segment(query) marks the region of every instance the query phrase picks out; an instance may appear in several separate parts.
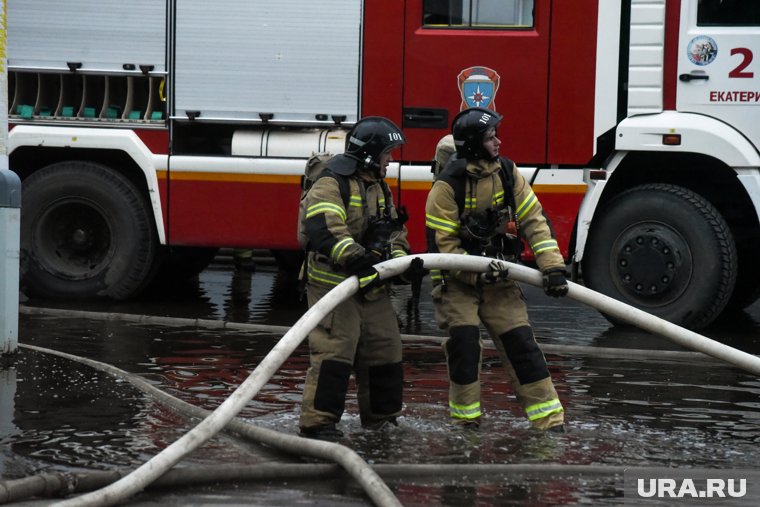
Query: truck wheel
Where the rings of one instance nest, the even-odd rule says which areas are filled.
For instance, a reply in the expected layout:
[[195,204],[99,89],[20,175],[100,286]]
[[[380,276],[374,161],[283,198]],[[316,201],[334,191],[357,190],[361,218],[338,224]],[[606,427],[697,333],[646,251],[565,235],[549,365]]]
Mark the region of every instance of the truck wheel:
[[121,300],[135,295],[149,281],[158,244],[153,225],[152,213],[145,199],[133,184],[122,175],[103,165],[82,161],[67,161],[53,164],[36,172],[23,181],[21,216],[21,280],[23,290],[30,296],[54,298],[86,298],[105,297]]
[[711,323],[726,306],[735,285],[738,266],[736,246],[727,224],[718,211],[701,196],[687,189],[669,184],[648,184],[626,191],[612,200],[596,214],[582,263],[584,282],[592,289],[687,328],[700,329]]
[[735,236],[735,240],[737,247],[739,262],[739,266],[735,288],[726,308],[723,313],[740,311],[756,302],[760,297],[760,288],[757,283],[760,278],[760,264],[757,263],[760,256],[760,242],[754,233],[752,236],[739,238]]

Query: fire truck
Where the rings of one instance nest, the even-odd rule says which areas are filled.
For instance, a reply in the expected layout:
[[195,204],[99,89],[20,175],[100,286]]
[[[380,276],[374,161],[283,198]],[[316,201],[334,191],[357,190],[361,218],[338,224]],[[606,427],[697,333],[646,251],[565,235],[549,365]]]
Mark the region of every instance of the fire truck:
[[402,127],[408,141],[397,153],[387,176],[396,200],[410,211],[409,236],[415,252],[424,251],[424,204],[432,179],[430,167],[437,141],[448,132],[455,113],[469,106],[489,107],[505,115],[498,132],[504,150],[529,180],[555,230],[564,257],[587,286],[694,330],[705,327],[726,311],[747,306],[760,295],[760,126],[760,59],[760,14],[755,2],[724,0],[277,0],[228,0],[221,2],[189,0],[8,0],[9,164],[22,180],[21,275],[23,289],[30,295],[61,298],[129,298],[139,293],[157,276],[198,274],[219,247],[264,248],[280,254],[297,251],[296,220],[305,160],[314,152],[342,152],[347,131],[361,116],[385,116]]

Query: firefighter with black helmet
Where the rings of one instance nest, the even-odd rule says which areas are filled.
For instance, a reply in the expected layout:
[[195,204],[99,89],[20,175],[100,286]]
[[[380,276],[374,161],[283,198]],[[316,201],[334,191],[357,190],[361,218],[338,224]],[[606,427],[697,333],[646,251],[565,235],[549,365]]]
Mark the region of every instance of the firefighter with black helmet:
[[[302,436],[330,440],[338,439],[343,434],[336,426],[343,413],[350,375],[355,374],[361,423],[364,427],[379,428],[395,422],[402,408],[402,347],[396,315],[385,283],[381,282],[373,265],[386,259],[407,255],[409,251],[404,212],[396,208],[387,185],[384,181],[392,150],[406,142],[403,132],[390,120],[380,117],[366,117],[357,122],[346,138],[345,152],[330,159],[326,168],[304,197],[305,215],[299,227],[308,239],[307,271],[307,299],[310,307],[347,277],[358,275],[360,287],[359,292],[336,307],[309,335],[310,363],[305,382],[302,407],[299,424]],[[415,259],[412,268],[403,275],[408,282],[423,275],[421,259]]]
[[[429,252],[481,255],[511,261],[517,260],[522,249],[522,238],[529,245],[544,276],[544,290],[548,295],[559,297],[567,294],[568,287],[564,272],[564,261],[549,223],[536,196],[513,162],[499,155],[501,142],[495,132],[503,117],[494,111],[482,108],[471,108],[460,111],[451,125],[457,155],[438,176],[429,194],[426,206],[426,226]],[[477,427],[481,421],[480,388],[480,373],[482,346],[479,327],[482,322],[495,344],[501,359],[510,376],[517,398],[533,427],[544,430],[564,431],[564,415],[562,406],[551,379],[544,356],[534,338],[521,289],[496,263],[493,272],[481,273],[431,270],[436,318],[440,327],[448,330],[449,337],[443,346],[448,365],[450,415],[455,423]]]

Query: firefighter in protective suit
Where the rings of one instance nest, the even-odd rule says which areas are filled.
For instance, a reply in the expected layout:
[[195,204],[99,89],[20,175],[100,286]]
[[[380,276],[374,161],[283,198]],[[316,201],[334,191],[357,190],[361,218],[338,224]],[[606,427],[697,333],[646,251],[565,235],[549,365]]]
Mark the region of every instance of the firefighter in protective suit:
[[[309,240],[307,260],[307,298],[310,307],[348,276],[357,275],[360,283],[359,292],[341,304],[321,321],[309,336],[310,364],[304,386],[302,409],[299,423],[302,436],[333,441],[343,435],[336,427],[343,413],[350,375],[355,373],[360,419],[363,426],[376,429],[395,423],[402,407],[402,346],[396,315],[385,283],[381,282],[373,265],[386,259],[406,255],[409,251],[404,211],[395,209],[390,191],[384,181],[392,150],[405,143],[405,137],[396,125],[383,117],[367,117],[358,121],[347,137],[345,152],[329,160],[325,171],[314,183],[304,198],[305,215],[300,227]],[[408,283],[423,275],[421,259],[415,259],[413,266],[403,276]]]
[[[547,294],[556,297],[567,295],[568,287],[564,272],[564,262],[551,228],[533,191],[512,162],[499,156],[500,141],[496,135],[496,129],[502,118],[497,112],[481,108],[470,108],[458,113],[452,124],[456,155],[438,176],[429,194],[426,205],[426,226],[429,252],[479,255],[515,261],[522,249],[522,236],[535,254],[536,261],[544,276],[544,289]],[[564,431],[563,408],[553,385],[544,356],[534,338],[522,292],[519,285],[495,267],[495,272],[481,273],[431,270],[432,294],[439,326],[448,330],[449,337],[443,346],[448,365],[450,415],[455,423],[475,427],[480,424],[480,372],[482,349],[479,326],[482,322],[495,344],[503,364],[510,376],[517,398],[532,426],[543,430]]]

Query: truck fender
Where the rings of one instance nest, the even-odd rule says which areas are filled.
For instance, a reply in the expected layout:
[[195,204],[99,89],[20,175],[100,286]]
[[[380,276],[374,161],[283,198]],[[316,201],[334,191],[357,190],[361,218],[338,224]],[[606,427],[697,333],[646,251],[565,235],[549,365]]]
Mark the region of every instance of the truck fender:
[[[582,260],[588,235],[593,217],[605,188],[607,180],[592,180],[587,177],[586,182],[589,187],[581,203],[578,213],[576,224],[576,239],[575,248],[572,259],[574,263],[578,263]],[[612,158],[612,162],[608,167],[617,165],[624,158],[624,154],[620,153],[616,153]]]
[[[582,260],[588,235],[594,214],[603,194],[606,184],[629,151],[647,151],[697,153],[716,158],[735,170],[739,180],[752,200],[757,216],[760,221],[760,155],[755,147],[739,132],[730,126],[716,119],[698,114],[666,111],[661,113],[637,116],[625,119],[618,125],[616,132],[616,151],[605,166],[607,173],[607,181],[588,181],[590,187],[579,209],[574,256],[574,261],[578,263]],[[681,134],[681,144],[676,146],[663,145],[662,136],[667,134]]]
[[[741,133],[725,123],[704,115],[671,111],[666,111],[658,114],[634,116],[621,121],[616,130],[616,151],[651,151],[697,153],[706,155],[720,160],[730,167],[737,168],[760,167],[760,156],[757,149]],[[676,146],[663,145],[662,136],[667,134],[681,134],[681,144]]]
[[102,149],[123,151],[137,164],[144,176],[154,217],[157,234],[161,244],[166,244],[166,238],[158,182],[157,171],[167,171],[169,155],[152,153],[134,131],[123,129],[102,129],[67,127],[54,127],[19,125],[11,129],[8,136],[8,153],[12,154],[15,149],[26,146],[37,147],[48,147],[78,149]]

